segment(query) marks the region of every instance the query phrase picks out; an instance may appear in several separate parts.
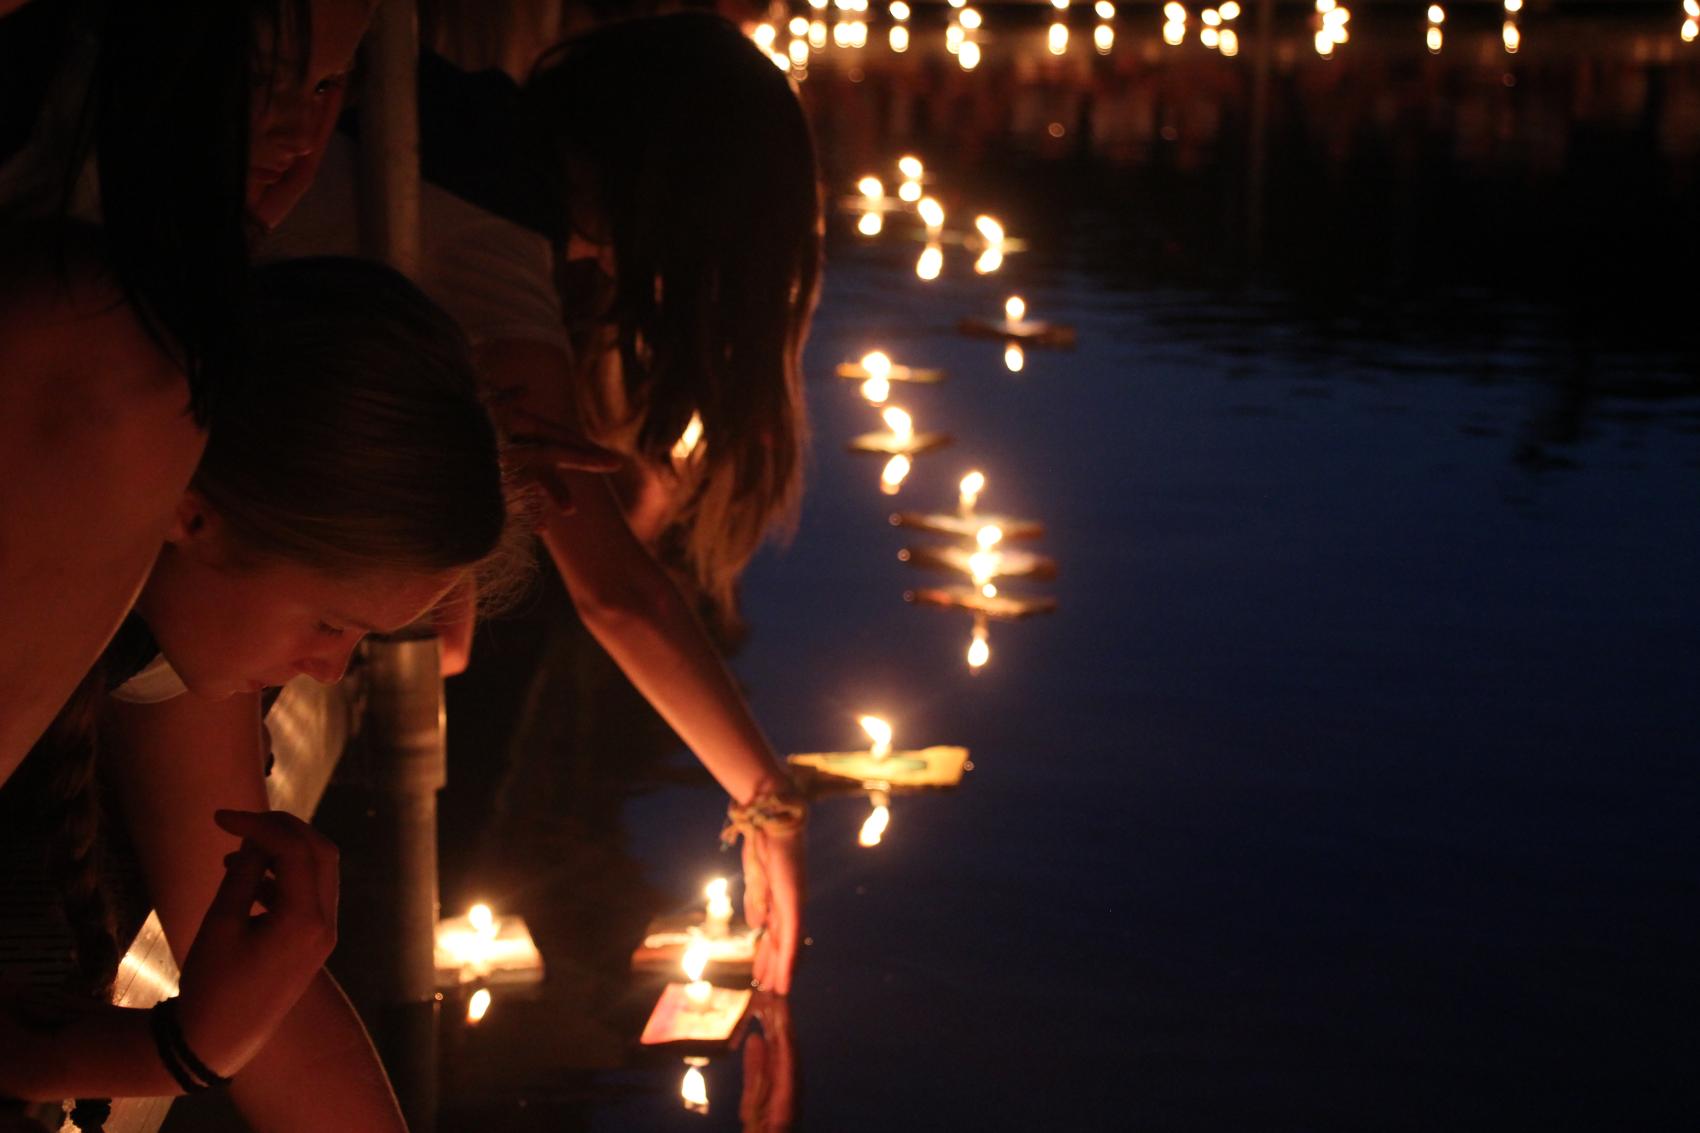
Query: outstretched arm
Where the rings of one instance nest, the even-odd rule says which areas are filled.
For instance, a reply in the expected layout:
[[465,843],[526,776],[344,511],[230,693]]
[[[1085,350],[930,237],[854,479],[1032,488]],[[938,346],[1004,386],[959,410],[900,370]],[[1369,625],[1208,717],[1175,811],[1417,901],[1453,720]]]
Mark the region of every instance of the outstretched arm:
[[[550,511],[541,529],[542,539],[586,627],[737,804],[744,804],[789,782],[785,771],[697,616],[671,578],[632,531],[605,476],[565,470],[559,476],[574,504],[571,513]],[[745,877],[766,876],[766,892],[746,892],[746,912],[751,924],[767,929],[754,973],[759,986],[787,993],[800,930],[803,877],[800,838],[759,835],[745,845],[746,860],[759,855],[764,870],[746,868]],[[487,380],[499,388],[526,390],[525,403],[534,420],[572,420],[564,399],[548,397],[567,382],[566,359],[551,348],[537,343],[507,343],[484,347],[479,358]]]
[[[118,704],[111,763],[148,888],[175,956],[181,961],[210,904],[223,871],[222,860],[238,843],[211,823],[212,812],[224,808],[267,810],[263,773],[264,745],[258,696],[242,695],[214,702],[186,694],[161,704]],[[355,1012],[330,975],[322,969],[258,1055],[235,1078],[229,1089],[250,1125],[260,1133],[345,1128],[398,1131],[406,1128],[381,1064]]]

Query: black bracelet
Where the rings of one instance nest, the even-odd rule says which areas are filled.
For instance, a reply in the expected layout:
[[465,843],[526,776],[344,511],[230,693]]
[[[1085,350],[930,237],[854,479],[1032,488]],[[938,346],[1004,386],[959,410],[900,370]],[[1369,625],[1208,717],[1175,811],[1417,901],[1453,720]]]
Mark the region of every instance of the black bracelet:
[[197,1057],[187,1043],[178,1014],[178,1002],[175,996],[161,1001],[150,1011],[150,1024],[161,1059],[172,1076],[187,1093],[194,1093],[229,1084],[230,1079],[219,1075]]

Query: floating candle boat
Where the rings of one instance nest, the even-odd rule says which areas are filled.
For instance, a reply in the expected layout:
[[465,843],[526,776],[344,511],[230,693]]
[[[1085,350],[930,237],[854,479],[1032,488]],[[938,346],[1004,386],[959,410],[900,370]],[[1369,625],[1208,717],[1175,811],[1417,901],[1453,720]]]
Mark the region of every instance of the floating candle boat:
[[686,949],[681,962],[689,983],[670,982],[664,987],[639,1040],[645,1046],[677,1042],[724,1042],[731,1037],[747,1010],[751,997],[750,989],[717,988],[703,978],[709,954],[706,938],[698,936]]
[[911,416],[900,407],[889,406],[881,413],[888,432],[863,434],[852,439],[848,444],[848,449],[853,452],[911,456],[949,445],[955,439],[947,434],[933,432],[915,433]]
[[936,383],[944,379],[943,370],[912,367],[894,363],[885,352],[876,350],[864,355],[859,362],[840,363],[836,368],[837,376],[847,380],[864,381],[878,377],[890,382]]
[[874,743],[867,751],[792,754],[786,758],[789,764],[823,776],[863,783],[880,783],[886,787],[931,788],[956,786],[968,765],[968,749],[956,746],[935,746],[913,750],[893,750],[891,727],[879,717],[863,716],[860,721]]
[[544,973],[542,958],[523,919],[516,916],[496,916],[486,904],[473,905],[466,916],[443,918],[438,923],[435,936],[435,962],[437,985],[442,988],[471,983],[504,984],[533,984],[541,981]]
[[946,513],[929,513],[899,512],[890,516],[890,524],[896,526],[967,538],[973,538],[982,527],[989,524],[998,526],[1004,540],[1028,540],[1040,538],[1044,533],[1043,524],[1037,521],[994,516],[962,515]]
[[695,944],[706,952],[707,964],[723,974],[746,973],[752,965],[758,933],[741,922],[736,923],[729,878],[715,878],[705,886],[706,906],[700,916],[694,913],[658,918],[649,925],[643,940],[632,956],[632,965],[635,970],[672,969],[680,963],[686,948]]
[[990,595],[985,594],[983,588],[963,586],[920,588],[905,592],[904,599],[910,603],[944,608],[967,610],[999,620],[1010,621],[1053,612],[1057,609],[1057,600],[1052,596],[1014,595],[995,591]]
[[1048,580],[1056,577],[1058,568],[1055,560],[1047,556],[1021,550],[998,550],[984,546],[976,550],[955,546],[919,546],[903,548],[899,553],[899,560],[915,566],[957,572],[969,575],[976,585],[982,587],[997,578],[1006,577]]
[[[1074,327],[1026,318],[1026,304],[1020,296],[1011,296],[1005,301],[1005,319],[995,320],[972,316],[961,319],[958,324],[959,333],[970,336],[1000,339],[1010,343],[1021,343],[1060,348],[1073,348],[1077,339]],[[1021,368],[1018,364],[1010,366],[1013,371]]]

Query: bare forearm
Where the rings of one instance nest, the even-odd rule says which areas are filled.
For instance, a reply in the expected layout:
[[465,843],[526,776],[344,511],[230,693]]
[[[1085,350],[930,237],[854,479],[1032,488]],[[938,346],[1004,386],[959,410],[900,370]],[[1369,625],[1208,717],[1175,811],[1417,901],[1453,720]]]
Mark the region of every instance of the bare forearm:
[[0,1096],[35,1101],[52,1101],[69,1097],[140,1097],[177,1095],[182,1092],[165,1068],[157,1052],[145,1010],[78,1004],[69,1013],[48,1021],[26,1023],[12,1006],[0,1010]]
[[[642,562],[632,561],[619,589],[603,586],[600,600],[578,603],[588,629],[638,689],[735,801],[748,802],[763,782],[782,776],[782,769],[729,672],[693,611],[659,565],[644,552]],[[581,543],[554,523],[545,528],[544,540],[576,600],[583,567],[574,557]]]
[[340,1128],[374,1131],[405,1131],[406,1126],[380,1060],[352,1005],[327,971],[321,973],[262,1050],[234,1080],[229,1091],[254,1133],[283,1133]]

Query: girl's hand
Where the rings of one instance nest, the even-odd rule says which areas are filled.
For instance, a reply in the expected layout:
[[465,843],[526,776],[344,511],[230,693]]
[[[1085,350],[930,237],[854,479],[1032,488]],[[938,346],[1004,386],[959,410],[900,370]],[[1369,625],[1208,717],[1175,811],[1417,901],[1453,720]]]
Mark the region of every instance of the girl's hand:
[[503,435],[505,460],[511,470],[540,487],[560,514],[571,514],[575,507],[560,473],[567,472],[611,473],[621,469],[627,460],[622,454],[595,444],[570,427],[527,410],[516,403],[511,391],[499,391],[487,396],[487,404]]
[[220,811],[213,818],[222,829],[243,839],[241,847],[226,859],[227,871],[182,967],[180,1014],[185,1037],[192,1051],[220,1076],[231,1077],[256,1054],[322,968],[336,941],[338,857],[335,845],[301,820],[281,812]]
[[753,964],[752,986],[779,996],[788,995],[801,929],[801,912],[804,896],[803,830],[800,826],[785,830],[760,828],[743,836],[742,854],[745,885],[744,897],[746,922],[753,928],[766,930],[760,938]]

